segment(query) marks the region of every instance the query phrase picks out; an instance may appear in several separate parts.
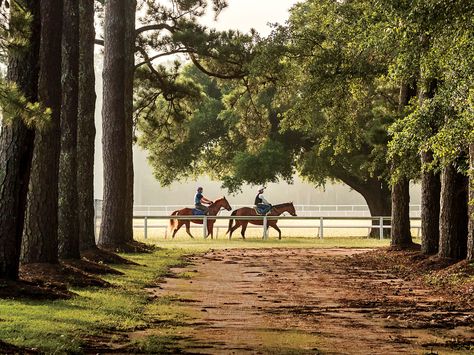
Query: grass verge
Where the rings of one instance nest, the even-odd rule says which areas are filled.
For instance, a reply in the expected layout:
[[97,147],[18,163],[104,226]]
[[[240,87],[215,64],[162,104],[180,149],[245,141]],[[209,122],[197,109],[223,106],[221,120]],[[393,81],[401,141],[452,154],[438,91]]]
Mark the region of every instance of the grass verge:
[[127,255],[126,257],[140,264],[139,266],[123,265],[114,267],[125,274],[121,276],[105,276],[105,280],[111,283],[114,287],[106,289],[93,288],[71,289],[79,295],[69,300],[48,301],[0,299],[0,340],[21,347],[33,348],[45,353],[61,354],[82,353],[87,339],[101,339],[114,342],[113,338],[104,337],[104,333],[115,331],[131,332],[146,327],[149,322],[147,294],[144,288],[166,274],[170,267],[182,264],[181,256],[189,251],[176,249],[172,250],[167,249],[157,251],[151,254],[145,254]]
[[390,239],[378,240],[380,239],[364,238],[334,237],[321,239],[317,238],[308,238],[298,237],[284,238],[280,240],[274,238],[266,240],[259,238],[248,238],[244,240],[238,238],[230,240],[226,238],[218,239],[206,239],[200,238],[192,239],[183,237],[175,239],[149,239],[145,241],[151,243],[162,248],[175,249],[173,248],[185,249],[195,251],[205,251],[211,249],[249,248],[343,248],[376,248],[390,246]]

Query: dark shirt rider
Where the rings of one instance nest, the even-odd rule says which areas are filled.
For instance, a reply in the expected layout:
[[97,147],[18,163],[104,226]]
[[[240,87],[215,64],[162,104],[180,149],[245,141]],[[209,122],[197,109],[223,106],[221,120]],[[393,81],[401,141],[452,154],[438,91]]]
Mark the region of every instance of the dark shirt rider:
[[260,187],[258,191],[258,193],[255,198],[255,202],[254,203],[257,208],[262,214],[266,214],[267,213],[271,210],[272,206],[265,198],[263,195],[263,193],[265,189],[265,187]]
[[202,193],[203,192],[203,188],[199,186],[195,195],[195,208],[202,211],[206,214],[208,214],[208,207],[205,205],[203,204],[207,204],[209,205],[213,203],[214,202],[204,197]]

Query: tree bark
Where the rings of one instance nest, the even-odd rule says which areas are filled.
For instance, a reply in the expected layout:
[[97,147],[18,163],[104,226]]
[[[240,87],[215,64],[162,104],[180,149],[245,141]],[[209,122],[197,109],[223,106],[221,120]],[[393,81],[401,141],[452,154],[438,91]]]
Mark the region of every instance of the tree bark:
[[467,208],[468,178],[462,174],[456,171],[455,167],[452,165],[443,169],[441,180],[441,197],[440,220],[440,235],[438,256],[442,258],[447,258],[459,260],[465,258],[467,254],[468,213]]
[[392,186],[392,218],[391,241],[391,246],[398,248],[405,248],[409,247],[413,244],[410,229],[409,206],[410,199],[409,190],[409,179],[402,178]]
[[101,229],[98,244],[105,247],[115,247],[121,245],[126,234],[124,222],[126,218],[125,212],[127,195],[127,174],[125,116],[125,65],[127,61],[125,57],[125,45],[124,40],[126,33],[125,19],[126,15],[126,3],[122,0],[108,0],[105,9],[104,42],[103,95],[103,150],[104,172],[104,190]]
[[[34,143],[34,130],[28,129],[20,117],[15,117],[10,125],[2,123],[0,138],[0,268],[0,278],[14,280],[18,278],[19,261],[24,223],[27,193]],[[20,1],[24,9],[32,14],[33,18],[31,25],[31,34],[28,48],[23,52],[9,54],[7,81],[14,82],[29,101],[33,102],[37,101],[38,79],[39,68],[38,64],[40,35],[40,11],[39,2],[35,0]],[[12,4],[12,15],[19,10]]]
[[62,54],[62,81],[61,132],[61,144],[59,164],[59,201],[58,222],[59,256],[64,259],[80,259],[79,241],[78,201],[77,180],[77,135],[78,101],[79,51],[79,8],[77,0],[64,0],[63,19]]
[[474,143],[470,143],[469,152],[469,159],[470,163],[469,174],[469,215],[468,234],[467,257],[468,260],[474,260]]
[[[438,252],[439,240],[439,225],[440,203],[440,188],[441,190],[440,174],[432,171],[422,171],[421,188],[421,231],[422,235],[421,246],[421,250],[423,254],[435,254]],[[421,153],[422,166],[423,165],[431,163],[433,159],[433,153],[430,151]]]
[[[439,244],[439,224],[440,202],[440,193],[441,185],[439,172],[429,171],[423,168],[421,182],[421,234],[422,232],[421,249],[422,253],[428,255],[437,253]],[[421,78],[423,84],[420,88],[419,95],[419,107],[423,106],[426,100],[434,97],[437,86],[437,80],[430,78]],[[421,160],[422,168],[433,162],[433,151],[421,152]],[[425,37],[421,40],[429,41],[429,37]],[[424,43],[427,47],[428,42]],[[435,127],[431,128],[435,131]]]
[[125,243],[133,241],[133,214],[134,192],[134,179],[133,156],[133,91],[135,64],[135,51],[136,47],[135,42],[135,17],[137,4],[136,0],[126,0],[126,12],[127,16],[125,22],[126,27],[125,32],[125,133],[126,155],[126,191],[124,229],[125,233],[124,238]]
[[60,141],[61,75],[61,49],[62,15],[63,2],[59,0],[40,0],[41,22],[41,39],[39,59],[40,67],[38,86],[38,95],[41,102],[52,110],[51,121],[46,129],[36,132],[28,196],[27,209],[22,251],[22,262],[27,263],[45,262],[58,263],[58,236],[57,232],[58,222],[58,172]]
[[[384,217],[391,216],[392,207],[391,202],[391,192],[387,183],[377,180],[373,182],[367,182],[366,186],[362,188],[360,192],[366,201],[370,212],[371,217]],[[380,238],[380,221],[375,219],[371,221],[374,227],[370,230],[369,237],[374,238]],[[383,231],[383,237],[388,237],[390,234],[390,229],[388,228]],[[384,220],[383,224],[388,226],[391,222],[388,220]]]
[[80,37],[79,88],[78,128],[77,151],[77,161],[78,165],[77,170],[78,202],[80,250],[86,250],[96,246],[95,235],[94,200],[94,149],[96,129],[95,128],[95,104],[96,100],[95,85],[94,60],[94,41],[95,37],[94,20],[94,2],[89,0],[80,0],[79,4],[80,8]]
[[[409,180],[402,176],[399,181],[395,182],[392,187],[392,211],[391,246],[394,247],[403,249],[409,247],[413,244],[410,229],[409,202],[410,198],[409,193]],[[412,97],[416,96],[416,89],[404,83],[400,86],[399,103],[399,111],[402,113]]]

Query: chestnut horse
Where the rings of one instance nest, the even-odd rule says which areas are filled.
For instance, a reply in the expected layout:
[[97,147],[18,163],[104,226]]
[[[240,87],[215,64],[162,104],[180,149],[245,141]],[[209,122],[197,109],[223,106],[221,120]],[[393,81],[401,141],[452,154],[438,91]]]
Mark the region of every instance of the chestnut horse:
[[[231,239],[233,232],[241,226],[242,226],[241,233],[243,239],[245,239],[245,233],[248,223],[256,225],[263,225],[263,220],[259,219],[255,220],[236,220],[233,227],[233,219],[229,219],[229,227],[226,233],[226,236],[229,232],[229,239]],[[269,213],[266,214],[269,216],[276,216],[280,215],[284,212],[289,212],[292,216],[296,216],[295,208],[294,207],[293,202],[273,205]],[[231,216],[258,216],[254,208],[250,207],[242,207],[232,212]],[[267,219],[267,227],[273,227],[279,234],[279,239],[281,239],[281,230],[277,226],[277,219]]]
[[[186,231],[189,236],[194,239],[190,231],[190,222],[197,224],[203,224],[203,219],[189,220],[182,220],[170,219],[170,230],[172,233],[172,238],[174,238],[177,232],[181,228],[182,224],[186,226]],[[232,209],[225,197],[215,200],[209,207],[209,216],[216,216],[219,211],[223,208],[229,211]],[[184,208],[179,210],[174,211],[171,215],[185,216],[189,216],[193,215],[193,208]],[[206,238],[210,235],[213,240],[213,226],[215,222],[215,219],[207,219],[207,233],[205,237]]]

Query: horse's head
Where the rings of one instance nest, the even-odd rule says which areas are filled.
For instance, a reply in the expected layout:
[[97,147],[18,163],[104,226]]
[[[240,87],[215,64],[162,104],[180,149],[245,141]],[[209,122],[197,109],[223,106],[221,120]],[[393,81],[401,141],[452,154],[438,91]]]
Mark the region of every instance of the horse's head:
[[297,216],[294,205],[293,206],[293,202],[290,202],[289,205],[287,212],[291,214],[293,216]]
[[215,204],[219,206],[219,208],[224,208],[229,211],[232,210],[232,209],[229,203],[225,197],[223,197],[214,201],[214,205]]

